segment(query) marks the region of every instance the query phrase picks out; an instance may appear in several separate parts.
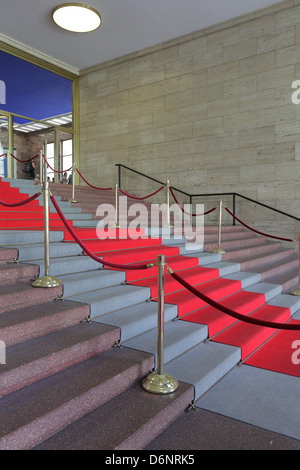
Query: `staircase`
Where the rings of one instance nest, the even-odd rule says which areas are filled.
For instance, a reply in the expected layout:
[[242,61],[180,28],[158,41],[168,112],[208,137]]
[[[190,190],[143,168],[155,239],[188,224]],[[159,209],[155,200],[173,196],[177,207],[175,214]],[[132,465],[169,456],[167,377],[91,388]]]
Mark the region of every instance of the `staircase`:
[[[42,211],[41,201],[13,210],[1,207],[0,218],[2,230],[0,234],[0,339],[6,343],[6,364],[0,364],[1,381],[0,392],[1,400],[0,449],[144,449],[169,430],[193,402],[199,409],[210,409],[209,397],[218,392],[218,387],[231,375],[249,368],[244,362],[273,335],[272,329],[263,334],[250,328],[251,344],[243,332],[246,347],[225,337],[227,331],[240,326],[230,317],[223,318],[207,306],[200,305],[166,274],[165,321],[165,371],[181,381],[178,390],[168,396],[145,393],[140,384],[143,378],[156,367],[156,332],[157,320],[156,283],[157,269],[122,271],[109,269],[84,254],[65,229],[51,206],[50,273],[62,280],[62,286],[49,289],[32,288],[32,278],[44,275],[43,250]],[[169,265],[194,284],[200,284],[217,298],[250,314],[257,312],[272,318],[275,310],[277,320],[299,319],[300,299],[287,293],[298,286],[298,258],[291,249],[283,249],[279,243],[255,236],[239,226],[222,228],[223,255],[211,253],[217,246],[217,227],[206,227],[204,249],[186,250],[186,239],[160,238],[148,236],[136,241],[130,239],[98,240],[95,227],[102,222],[94,216],[100,193],[90,188],[76,188],[77,204],[69,203],[71,187],[52,184],[51,190],[74,230],[90,249],[99,256],[119,263],[154,262],[158,254],[165,254]],[[2,179],[0,186],[0,200],[22,199],[38,190],[28,182]],[[299,428],[280,429],[266,424],[266,429],[283,434],[293,439],[300,439]],[[114,203],[114,192],[106,191],[106,202]],[[293,377],[296,386],[291,387],[288,374],[289,390],[299,391],[298,378]],[[261,424],[245,420],[256,427]],[[24,220],[31,222],[24,228]]]

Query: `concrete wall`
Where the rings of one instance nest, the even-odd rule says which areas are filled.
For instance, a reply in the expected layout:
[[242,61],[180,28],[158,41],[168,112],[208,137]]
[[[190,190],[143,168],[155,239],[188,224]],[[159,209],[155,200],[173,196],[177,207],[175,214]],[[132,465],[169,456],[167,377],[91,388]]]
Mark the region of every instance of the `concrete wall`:
[[[300,77],[300,0],[290,0],[260,11],[107,63],[82,71],[80,81],[80,170],[91,183],[101,186],[115,185],[117,174],[115,164],[121,163],[163,181],[169,179],[171,185],[191,193],[236,192],[300,217],[299,197],[300,193],[300,105],[292,104],[292,83]],[[237,202],[238,216],[247,223],[269,233],[290,237],[296,237],[294,221],[248,202]],[[123,172],[123,188],[142,197],[160,186]],[[219,197],[197,200],[206,203],[205,208],[209,209],[217,204]],[[216,217],[215,213],[206,217],[206,223],[214,223]],[[231,198],[222,197],[226,206],[232,207]],[[223,220],[229,223],[233,220],[226,213]],[[188,202],[178,193],[178,200]]]

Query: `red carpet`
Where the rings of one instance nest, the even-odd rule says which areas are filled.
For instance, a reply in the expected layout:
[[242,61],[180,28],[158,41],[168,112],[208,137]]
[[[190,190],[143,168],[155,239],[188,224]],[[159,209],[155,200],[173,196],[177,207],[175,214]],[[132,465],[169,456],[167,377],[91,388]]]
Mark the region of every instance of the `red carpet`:
[[[211,337],[223,330],[234,323],[236,323],[236,319],[227,315],[211,306],[207,306],[182,318],[186,321],[207,325],[209,330],[209,337]],[[241,291],[228,297],[220,302],[224,306],[228,307],[241,314],[247,315],[263,305],[265,302],[265,296],[262,294]]]
[[[203,283],[219,277],[219,269],[206,268],[197,266],[197,267],[183,270],[181,273],[182,277],[188,282],[193,285]],[[137,281],[131,283],[137,286],[150,287],[151,289],[151,294],[152,298],[157,297],[158,284],[157,277],[150,277],[150,278]],[[181,285],[168,274],[165,274],[165,294],[178,291],[184,289]]]
[[85,244],[88,249],[95,253],[102,253],[107,251],[124,250],[128,250],[142,247],[143,248],[148,246],[152,247],[157,246],[161,246],[161,239],[146,239],[140,238],[135,240],[130,238],[125,239],[119,238],[120,239],[90,240],[85,240]]
[[[172,269],[178,271],[199,266],[198,258],[189,257],[185,257],[180,255],[173,256],[168,256],[167,261],[170,266],[172,266]],[[146,278],[151,277],[155,277],[157,284],[158,266],[153,266],[155,267],[150,268],[145,271],[143,270],[131,271],[127,271],[126,278],[128,283],[133,283],[133,281],[137,281]],[[148,260],[148,262],[153,264],[157,262],[157,258],[155,259]],[[167,269],[165,266],[165,273],[167,273]]]
[[[281,373],[292,375],[300,378],[300,336],[299,331],[286,331],[280,330],[260,349],[245,361],[245,364],[252,366],[266,369]],[[295,320],[291,320],[291,324],[300,323]]]
[[[203,284],[199,285],[199,290],[208,296],[214,300],[218,301],[234,293],[235,293],[241,289],[241,285],[240,281],[229,280],[220,278]],[[178,316],[180,317],[196,310],[207,305],[206,303],[185,289],[165,296],[165,303],[174,304],[178,306]]]
[[[242,359],[244,359],[252,353],[277,331],[277,330],[250,324],[243,322],[238,322],[222,333],[221,333],[212,340],[221,343],[240,347],[242,351]],[[290,318],[290,310],[287,308],[265,305],[250,315],[256,318],[274,322],[286,323]],[[262,351],[265,350],[263,346]]]

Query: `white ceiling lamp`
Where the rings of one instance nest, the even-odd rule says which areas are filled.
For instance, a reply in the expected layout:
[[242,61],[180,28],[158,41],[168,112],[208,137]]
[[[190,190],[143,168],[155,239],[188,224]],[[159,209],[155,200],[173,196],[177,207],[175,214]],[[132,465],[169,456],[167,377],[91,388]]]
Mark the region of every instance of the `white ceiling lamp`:
[[83,4],[77,3],[66,3],[56,7],[52,13],[53,21],[60,27],[66,30],[73,32],[78,32],[80,33],[93,31],[101,26],[101,16],[98,11],[91,7]]

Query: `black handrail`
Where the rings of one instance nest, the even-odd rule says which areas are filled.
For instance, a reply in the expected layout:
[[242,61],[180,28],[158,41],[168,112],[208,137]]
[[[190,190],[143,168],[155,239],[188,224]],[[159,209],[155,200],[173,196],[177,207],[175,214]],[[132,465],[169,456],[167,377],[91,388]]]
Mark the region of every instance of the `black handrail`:
[[[122,167],[135,173],[146,178],[156,182],[162,185],[166,185],[166,182],[163,182],[156,179],[140,172],[124,165],[122,164],[117,164],[114,166],[118,166],[118,185],[120,189],[121,187],[121,167]],[[191,195],[188,193],[177,188],[172,188],[190,197]]]
[[[172,190],[173,189],[189,197],[190,201],[190,204],[192,204],[193,198],[197,197],[220,196],[225,196],[225,195],[233,197],[233,213],[235,217],[236,201],[236,197],[239,197],[259,205],[273,211],[298,221],[300,221],[300,218],[290,214],[284,212],[280,210],[258,201],[235,192],[223,193],[207,193],[191,194],[176,188],[172,186]],[[154,181],[160,184],[165,185],[165,183],[151,177],[138,171],[126,166],[122,164],[116,164],[119,168],[118,167],[119,181],[119,187],[121,187],[121,167],[140,175],[146,178]],[[235,225],[235,220],[233,217],[233,225]]]

